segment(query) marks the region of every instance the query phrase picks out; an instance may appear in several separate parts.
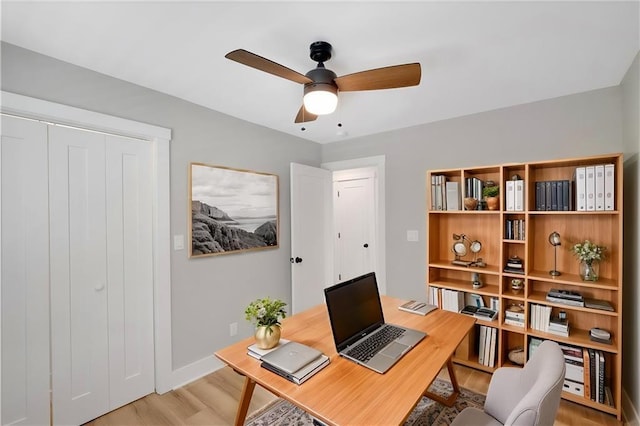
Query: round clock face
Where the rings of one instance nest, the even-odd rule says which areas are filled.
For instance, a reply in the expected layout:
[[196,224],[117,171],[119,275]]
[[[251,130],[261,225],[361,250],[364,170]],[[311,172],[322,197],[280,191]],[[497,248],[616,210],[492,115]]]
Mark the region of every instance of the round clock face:
[[458,241],[453,244],[453,250],[456,255],[461,256],[465,256],[467,252],[467,250],[466,246],[462,241]]
[[482,246],[480,242],[478,241],[472,241],[470,245],[470,250],[474,253],[478,253],[481,249]]

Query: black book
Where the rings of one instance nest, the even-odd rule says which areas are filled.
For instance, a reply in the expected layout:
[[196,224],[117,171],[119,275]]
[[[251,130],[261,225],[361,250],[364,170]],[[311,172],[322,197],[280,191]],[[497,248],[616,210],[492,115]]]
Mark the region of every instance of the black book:
[[536,210],[539,211],[544,211],[545,209],[544,185],[544,182],[536,182]]
[[558,210],[558,205],[557,200],[558,202],[557,193],[557,181],[551,181],[551,209],[549,210],[556,211]]
[[590,362],[590,375],[589,379],[590,383],[590,399],[594,401],[596,400],[596,380],[595,375],[596,369],[595,349],[588,349]]
[[604,392],[605,370],[605,359],[603,351],[598,351],[599,355],[599,361],[600,365],[599,367],[598,390],[598,402],[604,404]]
[[551,181],[545,181],[545,206],[547,211],[550,211],[552,206],[551,197]]
[[566,180],[562,181],[562,210],[565,211],[569,211],[570,209],[570,181]]

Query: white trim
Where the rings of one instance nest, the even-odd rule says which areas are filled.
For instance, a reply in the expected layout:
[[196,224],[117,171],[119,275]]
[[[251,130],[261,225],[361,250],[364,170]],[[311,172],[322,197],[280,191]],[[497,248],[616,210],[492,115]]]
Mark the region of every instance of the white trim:
[[338,171],[361,168],[371,167],[376,170],[376,185],[375,189],[377,201],[376,212],[378,216],[377,232],[378,238],[378,249],[376,254],[378,263],[378,269],[376,274],[381,293],[386,295],[386,224],[385,207],[386,203],[385,192],[385,155],[331,162],[321,164],[322,168],[333,171]]
[[153,178],[154,198],[153,202],[154,260],[154,341],[155,363],[155,382],[156,392],[163,393],[171,390],[173,382],[171,352],[171,319],[170,220],[170,149],[171,129],[156,126],[125,119],[7,92],[0,90],[0,112],[40,120],[123,136],[147,140],[153,144]]
[[176,389],[188,384],[224,367],[226,365],[213,355],[211,355],[206,357],[173,371],[173,385],[172,389]]
[[633,403],[624,389],[622,389],[622,410],[623,418],[625,426],[640,426],[640,417],[636,407],[634,407]]

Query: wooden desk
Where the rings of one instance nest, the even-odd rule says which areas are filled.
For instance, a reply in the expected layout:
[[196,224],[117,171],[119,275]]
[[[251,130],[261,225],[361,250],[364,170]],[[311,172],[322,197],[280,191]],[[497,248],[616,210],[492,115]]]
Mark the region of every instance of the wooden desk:
[[472,317],[441,310],[434,311],[425,316],[403,312],[396,308],[405,301],[382,296],[385,321],[427,332],[427,336],[384,375],[375,372],[337,355],[325,305],[320,305],[283,320],[282,337],[317,348],[330,357],[331,364],[300,386],[294,384],[261,367],[259,361],[247,355],[247,347],[254,342],[254,338],[248,338],[219,351],[215,355],[239,373],[246,377],[235,425],[243,425],[256,382],[279,397],[289,401],[329,425],[401,425],[409,415],[443,367],[447,365],[455,391],[448,400],[440,401],[451,404],[457,395],[458,387],[453,370],[451,358],[456,348],[473,326],[476,320]]

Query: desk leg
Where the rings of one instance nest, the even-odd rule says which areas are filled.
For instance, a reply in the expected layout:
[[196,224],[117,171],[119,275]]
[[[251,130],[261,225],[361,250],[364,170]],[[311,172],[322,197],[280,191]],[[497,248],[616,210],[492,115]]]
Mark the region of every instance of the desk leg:
[[447,367],[449,375],[453,389],[452,393],[446,398],[436,394],[426,391],[424,395],[431,399],[440,403],[448,407],[453,406],[460,392],[460,390],[455,373],[452,359],[450,357],[447,363]]
[[245,377],[245,380],[239,404],[238,409],[236,416],[235,425],[240,426],[244,425],[248,410],[256,383],[256,382],[249,378],[250,377]]

